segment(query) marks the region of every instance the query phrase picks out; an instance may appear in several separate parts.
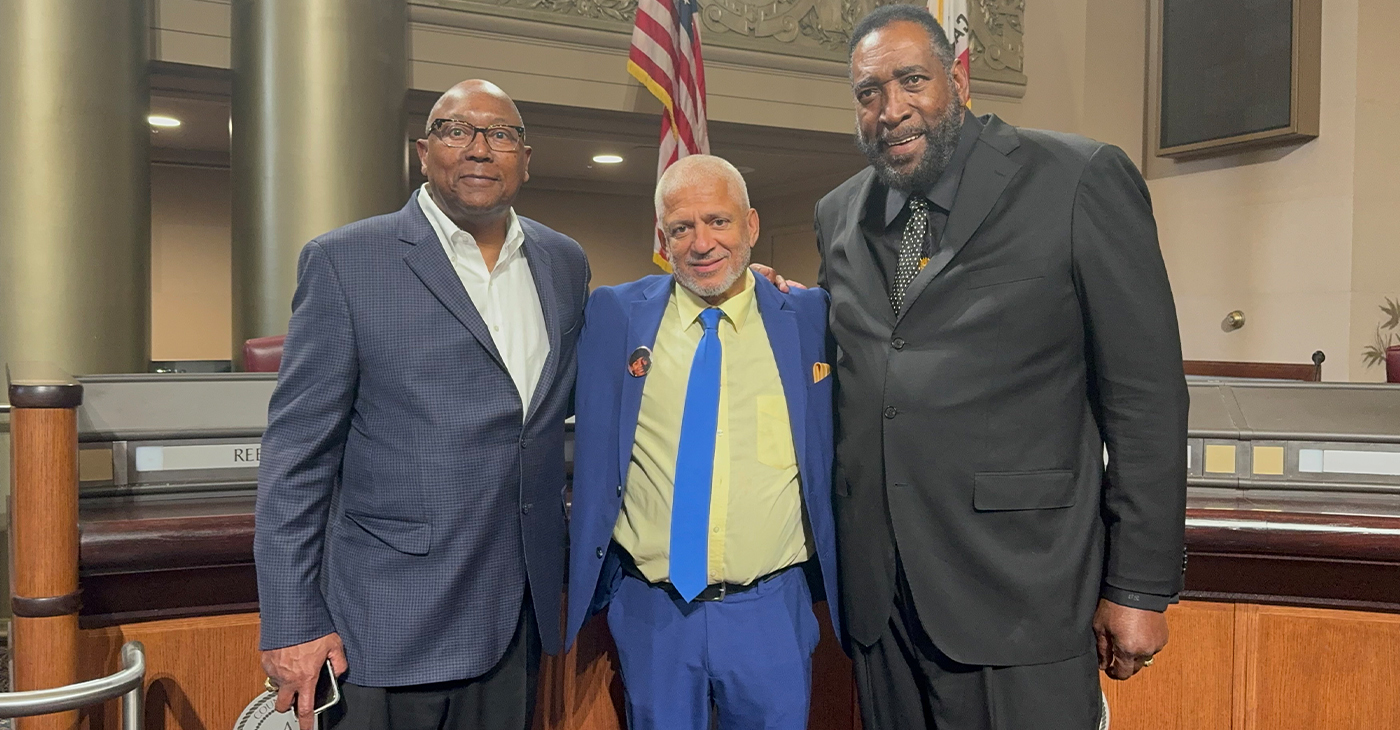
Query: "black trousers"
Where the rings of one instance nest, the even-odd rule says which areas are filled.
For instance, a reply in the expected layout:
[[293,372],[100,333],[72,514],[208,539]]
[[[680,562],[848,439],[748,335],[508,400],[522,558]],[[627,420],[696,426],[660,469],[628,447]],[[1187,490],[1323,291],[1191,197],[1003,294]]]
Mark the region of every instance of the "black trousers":
[[907,730],[924,727],[934,730],[1096,730],[1101,701],[1098,680],[1097,653],[1088,645],[1084,654],[1063,661],[1040,665],[999,667],[962,665],[941,652],[928,637],[915,611],[901,568],[891,618],[882,636],[870,647],[855,646],[854,663],[863,723],[865,730]]
[[455,681],[391,688],[363,687],[347,683],[342,686],[342,702],[322,715],[322,726],[331,730],[529,730],[534,709],[541,647],[532,604],[527,592],[516,631],[501,660],[484,675]]

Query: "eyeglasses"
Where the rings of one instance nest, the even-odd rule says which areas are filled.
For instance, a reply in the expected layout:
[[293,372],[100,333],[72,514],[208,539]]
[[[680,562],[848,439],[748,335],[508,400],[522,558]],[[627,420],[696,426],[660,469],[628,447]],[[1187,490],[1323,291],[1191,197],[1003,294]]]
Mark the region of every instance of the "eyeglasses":
[[463,121],[441,118],[433,120],[428,130],[430,135],[435,135],[445,145],[456,148],[464,148],[472,145],[478,133],[483,134],[490,149],[499,152],[515,152],[520,150],[525,138],[525,127],[501,124],[485,127],[479,127]]

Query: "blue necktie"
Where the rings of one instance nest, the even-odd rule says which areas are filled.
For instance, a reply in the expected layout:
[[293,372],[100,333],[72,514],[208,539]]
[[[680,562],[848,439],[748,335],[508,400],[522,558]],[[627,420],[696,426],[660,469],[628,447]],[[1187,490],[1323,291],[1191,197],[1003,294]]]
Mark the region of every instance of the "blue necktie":
[[717,328],[721,313],[718,308],[707,308],[699,314],[704,330],[693,359],[686,392],[676,466],[671,523],[670,562],[670,580],[685,601],[691,601],[707,587],[709,509],[712,484],[720,389],[722,350]]

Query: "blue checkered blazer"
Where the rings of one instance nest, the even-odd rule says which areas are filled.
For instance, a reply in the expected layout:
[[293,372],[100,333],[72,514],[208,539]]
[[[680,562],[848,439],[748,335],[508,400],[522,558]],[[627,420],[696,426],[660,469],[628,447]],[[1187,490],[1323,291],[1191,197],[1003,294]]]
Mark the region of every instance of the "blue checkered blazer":
[[402,210],[339,228],[307,244],[300,256],[292,317],[262,447],[256,510],[255,554],[261,607],[261,648],[285,647],[338,631],[346,646],[350,682],[364,686],[399,686],[481,676],[500,660],[516,628],[527,587],[532,595],[544,650],[557,651],[566,536],[563,494],[565,483],[564,428],[576,372],[575,343],[591,277],[584,253],[576,241],[523,217],[524,248],[540,298],[551,349],[527,415],[486,328],[414,196]]

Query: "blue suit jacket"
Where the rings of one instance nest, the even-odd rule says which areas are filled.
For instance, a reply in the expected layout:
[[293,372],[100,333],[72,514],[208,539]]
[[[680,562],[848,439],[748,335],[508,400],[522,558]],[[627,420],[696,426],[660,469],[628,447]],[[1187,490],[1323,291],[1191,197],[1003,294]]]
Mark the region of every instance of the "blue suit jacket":
[[[610,601],[621,569],[608,547],[621,507],[645,380],[627,374],[628,355],[639,346],[652,347],[672,290],[672,276],[657,275],[619,286],[598,288],[590,298],[578,347],[579,386],[576,399],[573,496],[570,527],[569,602],[565,646],[571,645],[584,621]],[[826,595],[838,637],[840,629],[836,573],[836,549],[831,490],[833,456],[832,377],[813,383],[813,364],[826,362],[827,294],[821,289],[796,290],[784,295],[766,280],[756,276],[756,298],[783,385],[799,467],[804,502],[816,544],[821,585],[814,585],[814,595]]]
[[255,552],[261,607],[261,645],[265,650],[299,643],[336,631],[343,639],[349,663],[348,681],[365,686],[396,686],[476,677],[496,665],[515,631],[527,585],[531,591],[544,649],[556,651],[566,538],[563,499],[565,481],[564,430],[576,368],[575,341],[587,295],[589,272],[584,253],[575,241],[523,217],[524,247],[542,307],[550,348],[532,403],[523,405],[482,320],[414,196],[402,210],[335,230],[309,243],[301,253],[292,317],[263,442],[256,510]]

